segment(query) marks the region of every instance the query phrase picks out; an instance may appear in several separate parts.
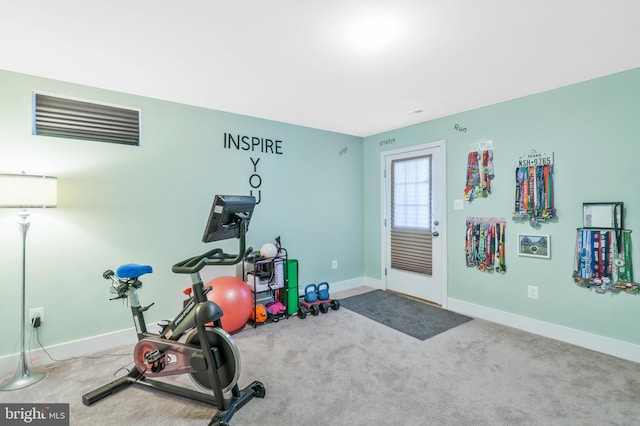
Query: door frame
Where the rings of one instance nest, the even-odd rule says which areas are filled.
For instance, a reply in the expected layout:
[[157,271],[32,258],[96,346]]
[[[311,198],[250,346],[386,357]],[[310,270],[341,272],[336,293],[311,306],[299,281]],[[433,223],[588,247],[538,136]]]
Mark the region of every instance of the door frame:
[[381,275],[384,289],[388,289],[387,282],[387,277],[385,270],[387,263],[387,228],[385,224],[387,220],[386,216],[387,212],[386,187],[385,189],[386,181],[385,171],[386,165],[386,157],[399,154],[409,156],[414,152],[439,147],[440,149],[441,164],[440,179],[444,193],[442,195],[441,218],[439,218],[440,225],[440,234],[442,251],[441,256],[441,267],[442,287],[442,299],[441,308],[448,309],[447,244],[448,235],[447,228],[447,194],[446,190],[447,186],[446,179],[447,172],[446,161],[446,140],[440,140],[438,141],[380,152],[380,170],[381,212],[382,219],[380,224],[381,228]]

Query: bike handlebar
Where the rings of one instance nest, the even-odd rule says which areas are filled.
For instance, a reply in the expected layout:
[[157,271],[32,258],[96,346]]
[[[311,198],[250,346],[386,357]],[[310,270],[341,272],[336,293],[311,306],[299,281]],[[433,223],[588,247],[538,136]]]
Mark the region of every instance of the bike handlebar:
[[172,272],[184,274],[193,274],[199,272],[204,266],[213,265],[234,265],[240,262],[246,257],[247,253],[253,251],[252,247],[245,251],[245,243],[244,238],[240,238],[240,244],[239,253],[235,255],[231,254],[225,253],[219,248],[211,250],[201,255],[195,256],[182,261],[172,266]]
[[219,248],[213,249],[201,255],[192,257],[179,262],[172,266],[172,272],[184,274],[194,274],[199,272],[204,266],[213,265],[234,265],[242,261],[253,249],[246,250],[245,234],[247,230],[248,223],[248,219],[244,217],[240,217],[239,226],[239,245],[238,254],[234,255],[225,253]]

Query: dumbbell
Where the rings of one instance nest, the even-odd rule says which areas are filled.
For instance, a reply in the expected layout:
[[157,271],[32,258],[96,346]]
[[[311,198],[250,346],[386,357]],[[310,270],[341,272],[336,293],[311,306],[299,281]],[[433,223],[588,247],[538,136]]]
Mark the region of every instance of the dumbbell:
[[305,319],[308,313],[311,313],[311,315],[316,316],[320,313],[320,308],[315,304],[311,304],[308,310],[304,306],[300,306],[298,310],[298,317],[301,319]]
[[325,302],[321,302],[319,305],[319,309],[321,313],[326,313],[329,311],[329,307],[330,308],[334,310],[338,310],[340,308],[340,304],[339,300],[335,299],[334,299],[329,302],[329,303]]

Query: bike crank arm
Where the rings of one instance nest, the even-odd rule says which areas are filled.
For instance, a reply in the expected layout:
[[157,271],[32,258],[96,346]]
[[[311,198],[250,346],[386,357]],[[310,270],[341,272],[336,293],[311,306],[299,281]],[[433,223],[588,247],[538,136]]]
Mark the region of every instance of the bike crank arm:
[[[179,342],[148,336],[139,341],[134,348],[134,360],[137,369],[147,377],[158,377],[198,372],[206,370],[207,366],[201,348],[192,346]],[[216,363],[220,363],[216,348],[212,348]]]

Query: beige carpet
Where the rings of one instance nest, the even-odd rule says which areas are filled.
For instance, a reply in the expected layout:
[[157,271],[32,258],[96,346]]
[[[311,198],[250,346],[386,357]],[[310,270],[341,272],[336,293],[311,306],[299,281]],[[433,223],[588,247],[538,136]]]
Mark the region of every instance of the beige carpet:
[[[302,319],[294,318],[237,333],[234,337],[242,355],[241,387],[257,379],[266,384],[266,399],[254,399],[235,415],[232,425],[284,426],[320,424],[345,425],[637,425],[640,399],[640,366],[634,363],[481,320],[475,319],[424,341],[418,340],[345,309]],[[68,402],[71,406],[71,425],[206,425],[214,411],[209,406],[132,386],[87,408],[80,402],[83,394],[114,378],[114,373],[129,362],[130,355],[119,357],[83,358],[54,365],[43,381],[22,390],[0,393],[1,402]],[[113,353],[129,353],[131,348],[119,347]],[[335,293],[336,299],[348,295]],[[180,381],[190,385],[184,376]]]

